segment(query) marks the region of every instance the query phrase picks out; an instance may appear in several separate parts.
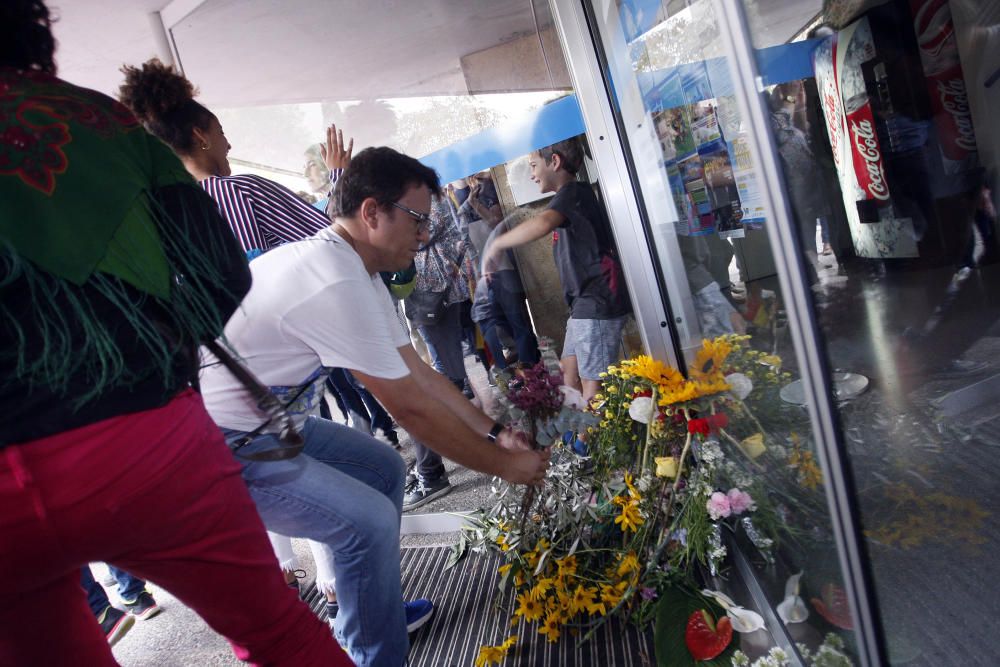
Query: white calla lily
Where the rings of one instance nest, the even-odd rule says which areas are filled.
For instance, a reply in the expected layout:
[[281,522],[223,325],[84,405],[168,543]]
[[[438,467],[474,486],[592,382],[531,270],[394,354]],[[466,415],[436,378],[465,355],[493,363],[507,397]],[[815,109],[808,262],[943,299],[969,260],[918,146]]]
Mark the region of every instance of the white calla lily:
[[764,628],[764,621],[761,615],[754,611],[739,606],[735,606],[727,610],[727,616],[731,619],[733,630],[740,633],[750,633]]
[[804,622],[808,618],[809,614],[808,608],[803,600],[799,595],[800,588],[799,583],[801,577],[803,573],[801,572],[794,575],[790,576],[786,582],[785,591],[785,597],[782,602],[777,605],[776,610],[780,618],[785,624],[798,623]]
[[742,633],[751,633],[764,627],[764,621],[760,614],[754,611],[750,610],[738,605],[730,598],[721,592],[704,589],[701,593],[716,600],[725,610],[732,623],[733,630]]

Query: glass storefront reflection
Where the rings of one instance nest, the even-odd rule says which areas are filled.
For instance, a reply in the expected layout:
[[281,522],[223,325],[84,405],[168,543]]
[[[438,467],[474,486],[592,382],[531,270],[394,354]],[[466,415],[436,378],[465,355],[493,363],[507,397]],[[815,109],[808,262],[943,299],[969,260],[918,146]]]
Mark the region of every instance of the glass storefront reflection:
[[[851,2],[829,3],[813,33],[812,76],[778,85],[770,92],[772,114],[806,137],[814,169],[825,176],[817,219],[826,245],[817,245],[817,227],[808,221],[799,226],[806,253],[816,252],[816,312],[830,367],[864,375],[871,383],[863,399],[838,404],[843,436],[856,482],[866,545],[874,576],[878,608],[892,665],[994,664],[1000,651],[980,620],[998,611],[979,582],[992,581],[998,570],[991,554],[998,541],[990,520],[998,495],[990,455],[996,444],[996,324],[1000,311],[996,295],[995,196],[992,187],[996,171],[992,116],[997,111],[987,81],[996,64],[983,62],[997,42],[986,37],[1000,16],[1000,3],[897,0],[862,11]],[[785,183],[792,206],[816,194],[782,155]],[[805,88],[806,95],[782,105],[783,94],[792,86]],[[782,150],[782,130],[776,127],[775,141]]]
[[[595,2],[605,57],[610,61],[623,126],[632,128],[647,123],[654,126],[661,190],[648,186],[656,181],[643,172],[643,199],[648,202],[666,195],[671,203],[669,212],[647,205],[648,217],[666,279],[684,283],[682,298],[691,300],[695,321],[677,328],[683,350],[699,347],[702,339],[727,334],[743,335],[751,351],[745,368],[735,369],[751,378],[755,389],[729,416],[723,444],[734,485],[758,484],[777,521],[772,525],[745,525],[736,538],[741,552],[751,561],[765,600],[750,600],[737,584],[735,572],[723,573],[718,586],[730,586],[744,605],[767,605],[784,626],[770,642],[748,635],[741,636],[741,647],[752,660],[766,654],[772,644],[800,643],[803,654],[843,643],[845,654],[853,654],[853,617],[847,601],[827,503],[804,398],[767,231],[775,220],[762,195],[763,175],[748,135],[750,128],[737,107],[731,67],[724,54],[716,4],[711,2],[619,2],[615,11]],[[784,108],[803,101],[808,92],[800,82],[775,92],[776,132],[784,135],[783,159],[808,190],[796,204],[801,227],[817,235],[817,219],[825,214],[824,174],[814,166],[807,138]],[[845,368],[838,376],[838,389],[845,400],[866,392],[868,378]],[[802,9],[799,23],[786,7],[781,13],[792,28],[785,41],[816,14]],[[635,133],[628,137],[637,164],[642,161],[649,139]],[[778,544],[772,555],[758,548],[763,533]],[[815,275],[822,248],[817,245],[806,252]],[[799,70],[812,70],[808,58],[796,52]],[[675,256],[681,258],[683,272],[672,271]],[[787,55],[775,59],[792,72]]]
[[[981,583],[994,580],[998,566],[990,555],[999,540],[991,520],[998,493],[992,453],[1000,439],[996,358],[1000,302],[996,294],[996,97],[999,2],[896,0],[887,3],[809,2],[772,3],[743,1],[764,89],[762,96],[812,299],[852,474],[875,585],[874,597],[892,665],[994,664],[999,653],[984,620],[996,615],[997,605]],[[787,524],[775,564],[758,563],[757,574],[792,638],[812,646],[830,629],[844,637],[850,652],[853,621],[843,591],[820,479],[811,469],[815,454],[805,402],[784,320],[786,306],[766,231],[774,217],[755,196],[762,184],[755,156],[742,145],[749,127],[732,103],[731,69],[721,53],[713,3],[622,1],[611,12],[595,7],[623,118],[647,118],[655,125],[662,173],[668,184],[677,219],[658,219],[651,206],[649,225],[673,225],[676,235],[657,234],[660,262],[669,261],[669,244],[679,249],[693,302],[705,286],[714,285],[732,307],[732,330],[749,334],[752,347],[784,360],[783,372],[791,373],[769,403],[751,409],[759,423],[730,423],[736,438],[762,432],[766,449],[745,471],[764,479]],[[685,349],[714,332],[700,307],[698,325],[679,332]]]

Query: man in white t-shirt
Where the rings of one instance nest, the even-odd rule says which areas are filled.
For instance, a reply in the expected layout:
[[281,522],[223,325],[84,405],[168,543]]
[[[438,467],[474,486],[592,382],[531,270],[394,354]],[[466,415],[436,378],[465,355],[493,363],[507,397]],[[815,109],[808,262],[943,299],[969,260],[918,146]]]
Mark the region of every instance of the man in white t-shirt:
[[[225,328],[225,338],[255,374],[286,404],[306,439],[303,454],[289,460],[265,462],[242,459],[243,475],[265,525],[275,533],[312,539],[333,552],[339,610],[335,627],[338,637],[358,665],[402,665],[407,651],[407,631],[430,617],[426,600],[401,605],[398,547],[404,472],[402,460],[391,447],[348,427],[312,416],[320,399],[327,368],[349,368],[413,437],[459,464],[518,483],[541,483],[548,464],[548,453],[528,450],[524,436],[505,429],[471,404],[448,379],[420,361],[396,315],[389,293],[377,273],[407,269],[421,244],[428,242],[427,226],[432,194],[439,194],[437,174],[414,159],[387,148],[373,148],[359,153],[340,179],[332,206],[334,225],[315,236],[276,248],[251,263],[254,285]],[[278,446],[265,415],[236,379],[209,358],[200,382],[207,409],[232,443],[254,436],[238,453],[252,454]]]

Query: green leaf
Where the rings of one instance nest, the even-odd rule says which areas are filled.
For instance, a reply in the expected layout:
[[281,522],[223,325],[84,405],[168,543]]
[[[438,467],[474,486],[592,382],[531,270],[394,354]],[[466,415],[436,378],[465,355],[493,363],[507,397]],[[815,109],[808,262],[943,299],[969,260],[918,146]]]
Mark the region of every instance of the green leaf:
[[445,571],[455,566],[466,555],[468,544],[468,540],[464,533],[460,537],[458,542],[454,545],[449,556],[445,566]]
[[654,631],[654,644],[657,667],[730,667],[732,655],[737,647],[737,632],[733,634],[734,639],[720,655],[710,661],[695,661],[691,655],[685,641],[685,632],[688,619],[691,614],[699,610],[707,610],[717,619],[725,612],[717,604],[676,585],[660,589],[656,613]]

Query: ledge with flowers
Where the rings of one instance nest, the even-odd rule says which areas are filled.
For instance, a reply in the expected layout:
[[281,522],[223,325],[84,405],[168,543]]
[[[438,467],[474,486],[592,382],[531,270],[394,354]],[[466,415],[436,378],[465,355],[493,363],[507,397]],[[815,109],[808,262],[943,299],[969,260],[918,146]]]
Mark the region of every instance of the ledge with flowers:
[[[547,642],[586,641],[610,618],[625,620],[653,633],[657,665],[785,665],[788,657],[778,648],[741,645],[736,636],[755,636],[764,624],[760,614],[739,605],[723,591],[729,569],[728,550],[737,540],[754,552],[756,563],[772,569],[781,546],[809,542],[809,531],[797,528],[826,518],[821,475],[813,456],[796,432],[784,429],[779,437],[763,427],[754,412],[774,408],[780,386],[789,380],[778,357],[752,349],[748,337],[731,335],[704,341],[686,373],[647,356],[638,356],[608,368],[601,392],[586,406],[577,392],[562,385],[556,357],[546,343],[540,364],[499,376],[505,420],[532,436],[537,446],[553,446],[552,463],[544,484],[537,488],[516,487],[494,480],[494,505],[475,514],[451,556],[454,564],[471,550],[501,553],[500,592],[514,588],[513,608],[498,609],[498,623],[510,622],[513,631],[501,644],[481,647],[475,667],[511,662],[536,633]],[[852,665],[840,631],[851,629],[841,589],[833,587],[809,599],[827,638],[799,647],[800,656],[816,667]],[[788,578],[782,618],[787,623],[803,622],[809,615],[797,575]]]

